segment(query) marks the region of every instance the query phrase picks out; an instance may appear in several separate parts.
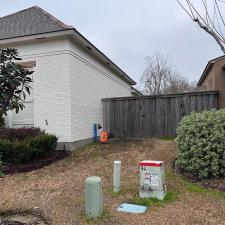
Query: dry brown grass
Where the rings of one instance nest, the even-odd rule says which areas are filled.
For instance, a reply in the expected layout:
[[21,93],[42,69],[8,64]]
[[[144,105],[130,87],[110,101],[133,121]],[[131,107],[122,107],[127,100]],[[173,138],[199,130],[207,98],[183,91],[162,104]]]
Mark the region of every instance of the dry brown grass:
[[[224,200],[197,193],[188,192],[183,181],[173,175],[171,172],[172,163],[175,158],[175,143],[172,141],[166,141],[155,139],[150,140],[115,141],[106,145],[89,145],[73,153],[70,157],[39,170],[28,173],[24,173],[8,176],[0,180],[0,212],[11,211],[29,211],[37,207],[40,212],[49,220],[50,224],[59,225],[64,225],[87,224],[84,215],[84,181],[86,177],[94,175],[100,176],[103,180],[104,201],[104,205],[108,215],[102,220],[97,222],[100,224],[125,224],[129,225],[154,224],[169,224],[173,225],[196,224],[215,224],[219,225],[225,224],[225,202]],[[138,162],[145,159],[164,160],[167,171],[167,186],[170,191],[180,193],[178,200],[163,207],[150,207],[146,213],[139,215],[118,213],[116,209],[120,203],[125,202],[134,196],[138,189],[138,177],[136,173]],[[111,192],[112,188],[113,161],[118,159],[122,161],[122,183],[123,187],[121,195],[113,197]]]

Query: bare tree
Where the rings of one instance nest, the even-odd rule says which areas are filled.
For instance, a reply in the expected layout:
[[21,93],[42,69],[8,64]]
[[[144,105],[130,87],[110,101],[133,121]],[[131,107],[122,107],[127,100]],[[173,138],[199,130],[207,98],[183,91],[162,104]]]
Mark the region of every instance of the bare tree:
[[171,94],[175,94],[185,92],[192,92],[197,90],[196,85],[195,83],[189,83],[187,80],[174,70],[173,70],[171,65],[170,64],[169,58],[168,56],[166,57],[157,52],[157,53],[154,54],[146,58],[145,61],[146,67],[140,81],[140,88],[144,94],[150,95]]
[[225,19],[223,18],[225,2],[224,0],[196,0],[194,4],[193,1],[189,0],[176,0],[191,19],[193,21],[198,24],[201,29],[202,29],[214,38],[214,39],[220,47],[224,54],[225,54],[225,23]]
[[143,74],[141,78],[141,83],[142,83],[145,94],[157,95],[162,94],[162,93],[165,88],[168,78],[171,74],[171,69],[168,62],[168,57],[165,57],[158,52],[146,58],[145,61],[146,67]]
[[199,88],[197,86],[195,80],[194,82],[190,82],[186,79],[180,75],[175,73],[169,77],[169,79],[168,84],[164,91],[164,94],[175,94],[189,92],[194,92],[199,91]]

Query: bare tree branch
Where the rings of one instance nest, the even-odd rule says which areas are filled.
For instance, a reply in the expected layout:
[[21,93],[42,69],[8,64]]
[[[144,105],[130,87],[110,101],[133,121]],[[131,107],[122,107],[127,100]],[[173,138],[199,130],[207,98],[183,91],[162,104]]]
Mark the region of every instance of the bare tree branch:
[[224,54],[225,54],[225,34],[224,36],[225,28],[225,21],[222,15],[221,9],[219,3],[224,4],[225,2],[224,0],[211,0],[211,5],[209,0],[201,0],[202,7],[200,10],[190,1],[192,0],[183,0],[183,2],[180,1],[182,0],[177,0],[178,3],[181,7],[194,22],[198,24],[201,29],[202,29],[212,37],[220,47]]
[[146,67],[142,76],[140,82],[142,85],[141,89],[143,93],[150,95],[171,94],[173,94],[185,92],[190,92],[196,90],[196,85],[192,85],[185,79],[181,76],[174,70],[172,68],[169,62],[169,58],[164,56],[159,53],[155,53],[145,59],[145,63]]
[[200,21],[197,19],[194,21],[197,22],[199,24],[200,28],[202,28],[204,30],[214,38],[217,43],[220,47],[224,54],[225,54],[225,49],[224,45],[215,33],[207,28],[206,26],[202,25]]
[[[210,23],[212,22],[208,23],[207,22],[200,14],[194,6],[189,0],[185,0],[189,3],[187,4],[190,4],[192,8],[195,12],[197,16],[192,20],[194,21],[195,23],[197,19],[202,25],[202,27],[200,26],[201,28],[205,27],[210,31],[214,33],[217,37],[217,38],[221,40],[221,42],[224,42],[224,38],[223,40],[222,36],[217,30],[214,25],[215,24]],[[211,22],[211,19],[210,20]]]
[[[215,3],[219,14],[224,26],[225,26],[225,22],[222,16],[221,11],[218,5],[217,0],[215,0]],[[224,3],[225,3],[225,2],[224,1]]]

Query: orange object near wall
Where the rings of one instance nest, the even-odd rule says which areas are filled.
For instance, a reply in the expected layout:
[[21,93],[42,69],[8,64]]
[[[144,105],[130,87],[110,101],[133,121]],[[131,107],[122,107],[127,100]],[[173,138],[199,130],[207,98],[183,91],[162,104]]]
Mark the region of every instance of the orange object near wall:
[[101,143],[105,143],[108,142],[109,138],[109,136],[108,132],[103,131],[103,132],[100,133],[100,141]]

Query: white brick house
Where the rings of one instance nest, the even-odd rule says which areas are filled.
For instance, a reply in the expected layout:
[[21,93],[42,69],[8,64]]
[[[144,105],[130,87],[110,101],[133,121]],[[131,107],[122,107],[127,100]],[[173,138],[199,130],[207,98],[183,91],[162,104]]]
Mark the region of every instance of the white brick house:
[[102,124],[102,108],[101,99],[108,97],[130,96],[132,93],[132,85],[136,84],[135,82],[84,37],[72,27],[64,24],[37,6],[0,18],[0,48],[12,47],[17,49],[24,63],[35,71],[33,74],[33,90],[31,96],[28,97],[25,104],[26,108],[17,115],[15,112],[9,112],[6,120],[6,124],[11,127],[32,126],[39,127],[50,133],[56,134],[59,138],[59,143],[63,144],[63,148],[72,149],[79,145],[88,141],[92,138],[92,127],[93,123],[98,123]]

